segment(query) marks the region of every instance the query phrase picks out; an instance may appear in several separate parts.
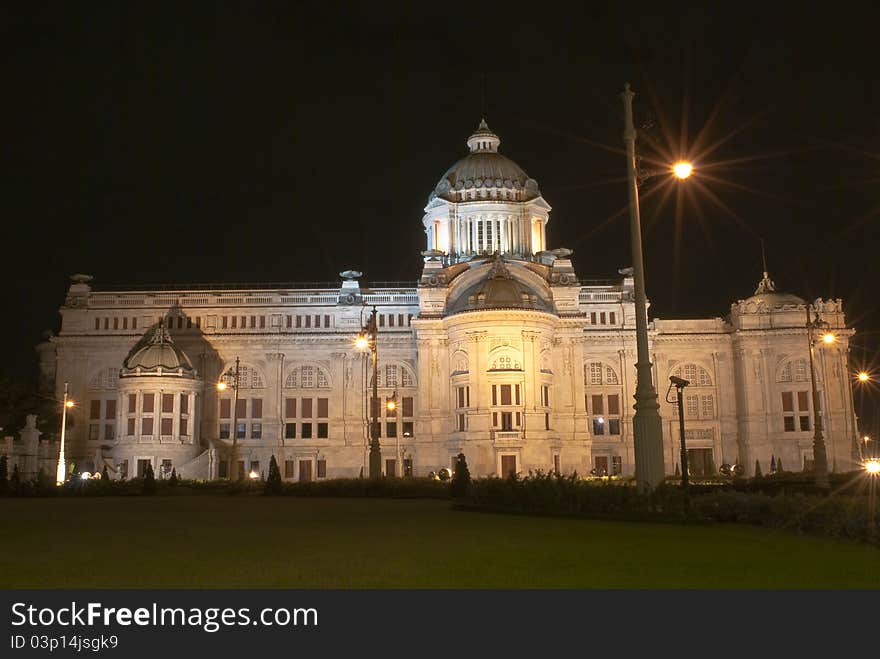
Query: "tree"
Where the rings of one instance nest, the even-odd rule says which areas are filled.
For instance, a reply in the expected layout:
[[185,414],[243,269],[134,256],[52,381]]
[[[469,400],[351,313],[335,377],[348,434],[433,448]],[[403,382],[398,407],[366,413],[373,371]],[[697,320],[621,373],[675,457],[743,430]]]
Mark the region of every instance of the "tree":
[[762,477],[762,473],[760,464],[759,460],[756,460],[755,467],[755,473],[754,475],[757,479],[757,477]]
[[281,493],[282,489],[282,482],[279,468],[275,456],[271,455],[268,471],[268,476],[265,483],[264,493],[268,495],[276,495]]
[[8,459],[5,454],[0,457],[0,496],[1,496],[7,493],[9,488],[8,469]]
[[179,484],[179,480],[178,476],[176,472],[176,468],[172,468],[172,472],[170,477],[169,480],[169,486],[174,487],[178,485]]
[[777,464],[774,455],[771,455],[770,470],[771,474],[776,472],[777,470]]
[[778,473],[782,473],[783,471],[782,461],[780,457],[777,461],[777,463],[776,468]]
[[148,462],[144,471],[143,484],[143,495],[152,495],[156,493],[157,486],[153,469],[152,464]]
[[106,482],[109,481],[109,474],[106,463],[103,467],[101,474],[102,480],[102,482]]
[[455,469],[451,483],[450,490],[451,497],[463,497],[467,495],[471,485],[471,477],[464,453],[459,453],[456,460]]

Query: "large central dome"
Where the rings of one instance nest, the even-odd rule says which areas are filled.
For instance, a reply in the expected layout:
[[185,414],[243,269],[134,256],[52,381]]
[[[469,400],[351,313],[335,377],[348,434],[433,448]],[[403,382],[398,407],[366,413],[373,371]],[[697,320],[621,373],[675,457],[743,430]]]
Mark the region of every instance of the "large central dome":
[[501,139],[490,130],[483,119],[478,128],[466,141],[471,152],[456,163],[445,172],[429,198],[429,202],[438,197],[453,202],[476,200],[493,200],[526,201],[537,198],[541,194],[536,181],[532,179],[513,161],[497,152]]

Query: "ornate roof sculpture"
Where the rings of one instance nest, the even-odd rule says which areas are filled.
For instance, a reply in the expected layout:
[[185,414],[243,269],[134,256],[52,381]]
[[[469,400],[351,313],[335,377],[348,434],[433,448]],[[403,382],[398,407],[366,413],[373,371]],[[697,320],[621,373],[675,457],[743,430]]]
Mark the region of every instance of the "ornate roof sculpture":
[[165,327],[161,323],[145,334],[141,341],[134,346],[124,361],[119,377],[174,375],[195,378],[196,372],[189,358],[181,348],[176,345]]
[[753,303],[756,310],[770,310],[793,305],[798,306],[804,304],[804,300],[797,295],[777,291],[776,286],[765,269],[763,276],[756,289],[754,295],[740,302],[750,312],[752,308],[748,304]]
[[[429,197],[429,203],[438,197],[453,202],[462,201],[462,193],[474,192],[476,199],[485,198],[501,198],[513,201],[527,201],[541,196],[537,182],[529,177],[516,163],[499,153],[500,138],[491,130],[483,119],[474,133],[468,138],[467,143],[470,153],[455,163],[446,171]],[[482,196],[485,191],[486,197]]]

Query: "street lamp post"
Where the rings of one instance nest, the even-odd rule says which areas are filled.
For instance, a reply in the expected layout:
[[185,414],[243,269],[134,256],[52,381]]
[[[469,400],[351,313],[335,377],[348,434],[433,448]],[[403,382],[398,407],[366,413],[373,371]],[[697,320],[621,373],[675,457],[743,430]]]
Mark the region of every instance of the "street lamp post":
[[[809,350],[809,364],[810,368],[814,434],[813,439],[813,470],[815,483],[818,488],[825,490],[830,489],[828,470],[827,454],[822,429],[822,420],[819,413],[820,399],[816,381],[814,358],[814,345],[813,330],[826,327],[826,323],[820,320],[817,310],[813,304],[814,316],[810,316],[811,304],[806,304],[806,322]],[[825,343],[832,343],[827,338],[833,334],[827,333],[821,338]]]
[[636,481],[638,490],[642,492],[650,491],[662,483],[665,473],[663,454],[662,420],[659,414],[659,405],[657,393],[653,383],[648,348],[647,319],[645,281],[640,221],[635,148],[636,131],[633,123],[632,108],[633,93],[627,83],[622,94],[625,112],[625,129],[623,137],[626,148],[631,244],[634,286],[634,303],[636,326],[637,354],[636,369],[637,373],[633,422],[633,431]]
[[377,309],[373,306],[369,322],[367,326],[358,337],[356,341],[356,346],[361,349],[370,349],[372,359],[372,395],[370,403],[371,420],[370,429],[369,476],[376,479],[381,477],[381,449],[379,439],[379,421],[377,353]]
[[676,376],[670,376],[670,389],[674,386],[677,392],[676,401],[670,401],[667,392],[667,402],[675,402],[677,405],[679,421],[680,447],[680,455],[682,478],[681,484],[684,494],[686,508],[688,503],[689,469],[685,433],[684,406],[683,391],[690,383],[689,381]]
[[240,360],[238,355],[235,360],[235,368],[230,367],[217,384],[218,391],[223,391],[230,387],[233,389],[232,413],[232,425],[231,432],[232,444],[229,463],[229,476],[230,480],[239,480],[239,476],[237,468],[237,404],[239,395],[240,373]]
[[69,399],[69,384],[65,381],[64,388],[60,440],[59,454],[56,471],[56,485],[62,485],[66,480],[65,442],[66,422],[67,409],[74,407],[74,402]]

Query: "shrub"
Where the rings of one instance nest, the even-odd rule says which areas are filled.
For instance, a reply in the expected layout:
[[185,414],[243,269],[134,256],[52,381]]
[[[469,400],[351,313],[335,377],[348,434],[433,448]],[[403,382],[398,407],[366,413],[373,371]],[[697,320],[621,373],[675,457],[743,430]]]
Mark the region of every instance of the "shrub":
[[176,472],[176,468],[173,468],[170,478],[168,483],[169,487],[174,487],[178,486],[179,482],[178,476]]
[[454,474],[451,482],[450,491],[450,495],[455,498],[458,498],[466,496],[471,486],[471,477],[464,453],[460,453],[457,457]]
[[755,467],[755,475],[754,473],[755,478],[758,478],[762,476],[762,473],[760,464],[759,460],[756,460]]
[[101,472],[101,479],[104,483],[105,482],[109,481],[109,473],[106,464],[105,464]]
[[153,495],[156,493],[157,487],[153,469],[151,464],[147,463],[143,479],[143,487],[142,491],[144,495]]
[[270,460],[267,479],[266,479],[264,491],[266,495],[276,495],[281,493],[282,489],[282,481],[279,468],[275,457],[273,454]]
[[449,484],[422,478],[403,478],[387,477],[380,479],[366,479],[356,478],[324,480],[283,484],[281,494],[289,496],[318,497],[350,497],[419,498],[447,499],[449,495]]

